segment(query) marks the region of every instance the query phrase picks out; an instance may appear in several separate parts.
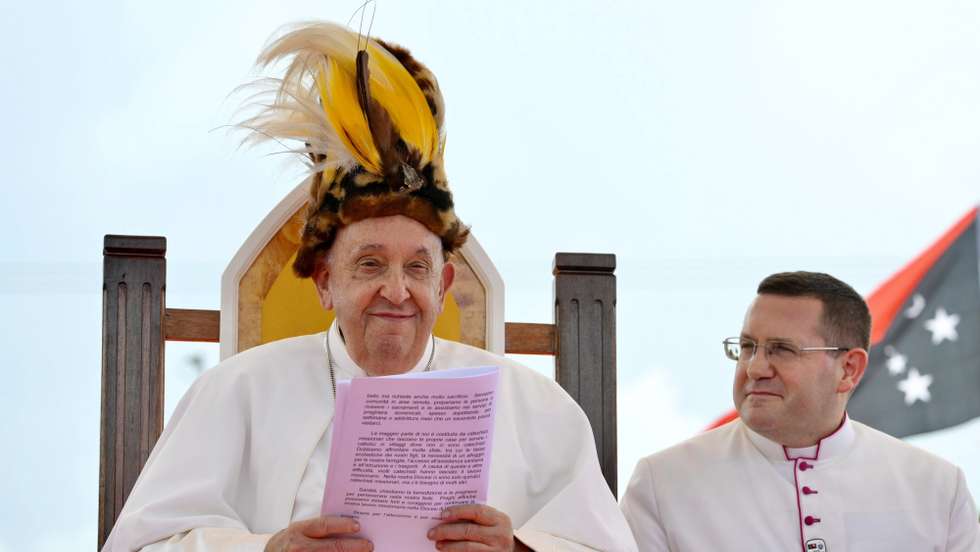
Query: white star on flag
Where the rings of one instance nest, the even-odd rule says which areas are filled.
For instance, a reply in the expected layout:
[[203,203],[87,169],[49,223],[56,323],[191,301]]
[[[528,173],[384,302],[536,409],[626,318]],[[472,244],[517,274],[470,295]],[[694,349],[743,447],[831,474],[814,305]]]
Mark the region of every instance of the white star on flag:
[[916,293],[913,298],[912,304],[906,309],[905,314],[907,318],[913,319],[917,317],[921,313],[924,308],[926,304],[925,298],[920,294]]
[[939,307],[932,319],[928,320],[924,323],[926,329],[932,333],[932,343],[937,346],[945,339],[952,341],[957,341],[958,335],[956,327],[961,318],[958,314],[948,314],[943,307]]
[[916,401],[929,402],[931,398],[931,394],[929,388],[933,380],[932,375],[926,374],[920,374],[918,370],[914,367],[909,370],[908,377],[897,384],[899,390],[905,394],[904,400],[906,405],[911,405]]
[[905,371],[907,364],[907,356],[897,353],[890,356],[886,362],[888,371],[892,375],[899,375]]

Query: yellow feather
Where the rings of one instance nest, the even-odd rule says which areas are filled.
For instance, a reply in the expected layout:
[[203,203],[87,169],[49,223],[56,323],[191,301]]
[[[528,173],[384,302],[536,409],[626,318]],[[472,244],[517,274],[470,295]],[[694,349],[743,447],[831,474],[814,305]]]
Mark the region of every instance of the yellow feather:
[[376,148],[366,119],[359,105],[354,76],[348,72],[331,56],[328,60],[328,76],[324,76],[323,67],[317,74],[317,82],[325,112],[338,135],[348,148],[360,165],[369,171],[377,174],[381,173],[380,156]]
[[426,165],[437,155],[439,139],[435,121],[424,95],[415,80],[408,71],[396,58],[372,40],[368,45],[371,94],[389,114],[403,140],[422,153],[422,166]]
[[[280,82],[281,86],[273,104],[251,122],[264,131],[258,135],[301,140],[309,144],[304,150],[326,155],[327,159],[342,164],[357,163],[370,172],[381,175],[381,157],[358,99],[356,79],[357,46],[365,44],[364,38],[345,28],[331,23],[318,23],[295,28],[271,44],[259,58],[260,65],[268,65],[290,56],[294,56]],[[424,94],[407,69],[387,49],[369,38],[365,43],[368,52],[369,94],[387,112],[398,135],[421,155],[420,168],[441,156],[443,138]]]

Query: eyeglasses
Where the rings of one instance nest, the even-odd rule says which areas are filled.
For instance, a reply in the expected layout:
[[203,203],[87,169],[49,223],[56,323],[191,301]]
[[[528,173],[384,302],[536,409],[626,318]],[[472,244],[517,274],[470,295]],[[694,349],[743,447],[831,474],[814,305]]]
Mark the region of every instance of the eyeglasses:
[[[838,352],[849,351],[851,348],[834,346],[816,347],[801,347],[787,341],[772,341],[766,343],[761,347],[765,352],[766,357],[771,361],[788,362],[799,360],[803,353],[820,351],[827,352]],[[756,341],[745,337],[731,337],[725,339],[723,343],[726,357],[737,362],[747,363],[754,359],[760,347]]]

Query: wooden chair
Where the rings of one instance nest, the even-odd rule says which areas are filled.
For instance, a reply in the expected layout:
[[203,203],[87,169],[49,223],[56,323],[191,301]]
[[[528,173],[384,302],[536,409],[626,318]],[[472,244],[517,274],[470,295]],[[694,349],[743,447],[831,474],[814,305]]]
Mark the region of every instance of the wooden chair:
[[[333,316],[318,309],[311,282],[296,279],[289,268],[298,244],[296,238],[305,192],[300,185],[279,204],[254,231],[227,268],[222,279],[221,311],[171,308],[166,305],[166,239],[162,237],[106,235],[104,245],[102,385],[98,548],[102,547],[163,427],[164,341],[220,342],[222,359],[253,346],[287,336],[322,331]],[[557,381],[581,405],[592,425],[603,475],[615,495],[617,486],[615,331],[615,256],[610,254],[556,253],[554,261],[554,324],[510,323],[503,322],[503,283],[477,241],[472,238],[454,260],[458,275],[434,333],[499,353],[555,355]],[[296,304],[310,307],[308,313],[296,315]],[[284,305],[292,306],[286,316]]]

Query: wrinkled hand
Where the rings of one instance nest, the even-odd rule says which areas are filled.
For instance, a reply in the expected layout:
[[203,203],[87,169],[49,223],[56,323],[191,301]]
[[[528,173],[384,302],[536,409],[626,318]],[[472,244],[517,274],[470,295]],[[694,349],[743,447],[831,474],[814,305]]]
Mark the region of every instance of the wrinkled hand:
[[373,544],[369,540],[354,537],[350,535],[359,531],[360,527],[357,522],[349,518],[333,516],[323,516],[295,522],[272,536],[265,547],[265,552],[369,552],[373,551]]
[[441,515],[442,522],[428,532],[428,538],[436,543],[436,549],[445,552],[514,552],[529,549],[515,539],[510,519],[507,515],[489,506],[478,504],[469,504],[449,507]]

